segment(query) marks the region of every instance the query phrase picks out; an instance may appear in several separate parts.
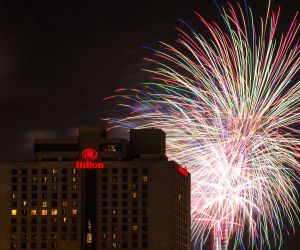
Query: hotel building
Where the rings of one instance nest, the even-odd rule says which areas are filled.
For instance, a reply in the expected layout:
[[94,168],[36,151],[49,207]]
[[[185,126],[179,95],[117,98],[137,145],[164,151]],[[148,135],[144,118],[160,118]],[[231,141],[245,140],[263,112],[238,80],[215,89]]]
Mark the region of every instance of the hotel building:
[[106,137],[106,131],[93,125],[79,128],[78,138],[70,139],[37,139],[34,143],[35,160],[31,161],[0,163],[0,246],[1,250],[16,249],[42,249],[87,250],[110,249],[191,250],[190,185],[190,174],[175,162],[168,160],[165,154],[165,134],[162,130],[152,129],[130,130],[130,140]]

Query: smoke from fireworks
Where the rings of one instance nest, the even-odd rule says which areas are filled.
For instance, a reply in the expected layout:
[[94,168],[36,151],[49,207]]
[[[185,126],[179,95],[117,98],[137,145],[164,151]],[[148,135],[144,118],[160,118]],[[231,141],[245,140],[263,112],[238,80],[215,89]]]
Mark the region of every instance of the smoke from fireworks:
[[271,12],[269,6],[266,19],[261,18],[259,26],[255,26],[255,20],[250,9],[240,7],[234,8],[230,4],[227,9],[221,8],[222,16],[225,26],[220,26],[214,22],[209,22],[197,13],[201,24],[207,28],[207,35],[198,34],[187,25],[183,29],[178,28],[178,44],[173,46],[163,43],[164,48],[160,51],[155,51],[152,59],[145,59],[157,65],[154,70],[146,70],[153,75],[150,82],[145,84],[142,90],[131,89],[127,92],[123,89],[117,90],[115,96],[124,98],[121,105],[131,109],[127,118],[112,118],[108,119],[115,127],[136,128],[154,127],[163,129],[167,135],[167,146],[168,156],[188,168],[192,175],[192,232],[196,247],[200,249],[210,233],[214,235],[216,249],[227,248],[229,239],[233,249],[244,248],[243,236],[247,235],[251,248],[270,248],[270,240],[275,240],[279,247],[282,243],[283,220],[293,226],[299,210],[297,203],[298,194],[296,186],[299,182],[299,158],[300,82],[295,78],[299,71],[299,42],[296,37],[299,26],[298,13],[293,18],[287,32],[277,38],[275,34],[279,22],[280,8],[275,12]]

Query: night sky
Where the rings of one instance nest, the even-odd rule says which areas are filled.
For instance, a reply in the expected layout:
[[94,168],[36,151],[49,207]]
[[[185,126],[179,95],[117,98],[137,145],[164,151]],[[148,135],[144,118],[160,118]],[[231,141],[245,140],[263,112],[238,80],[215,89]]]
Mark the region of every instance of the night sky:
[[[148,64],[142,60],[151,53],[143,46],[159,48],[158,41],[174,42],[176,38],[175,26],[180,25],[178,19],[182,19],[189,23],[196,30],[201,30],[199,22],[193,12],[196,11],[211,20],[221,23],[221,19],[212,0],[186,0],[174,1],[168,0],[154,1],[114,1],[21,1],[3,0],[0,4],[0,79],[1,86],[0,97],[1,128],[0,134],[1,142],[0,161],[32,159],[33,143],[33,138],[70,136],[74,135],[78,126],[89,124],[101,124],[101,117],[112,109],[112,105],[101,99],[112,94],[113,90],[122,87],[136,87],[148,77],[142,70]],[[292,16],[299,8],[300,0],[273,0],[273,7],[282,6],[281,23],[287,26]],[[263,15],[267,7],[267,0],[249,0],[248,2],[256,14]],[[297,241],[295,235],[285,249],[298,249],[291,246]],[[298,237],[300,231],[298,227]]]

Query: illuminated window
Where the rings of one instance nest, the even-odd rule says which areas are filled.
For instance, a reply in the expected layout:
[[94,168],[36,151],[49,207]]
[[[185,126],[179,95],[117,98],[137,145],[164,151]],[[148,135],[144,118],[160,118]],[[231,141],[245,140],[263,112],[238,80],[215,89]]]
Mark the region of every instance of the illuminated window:
[[22,204],[22,205],[25,209],[27,205],[27,201],[23,201]]
[[57,182],[57,177],[55,176],[52,177],[52,182],[55,183]]
[[133,225],[132,228],[133,231],[137,231],[138,230],[138,226],[137,225]]
[[113,248],[117,248],[117,243],[115,242],[113,242],[112,245]]
[[42,209],[41,214],[42,216],[46,216],[47,214],[47,210],[46,209]]
[[58,170],[56,169],[52,169],[52,173],[55,174],[59,173],[58,172]]
[[132,193],[132,198],[135,198],[133,199],[137,198],[137,193],[135,192]]
[[14,201],[17,197],[17,194],[16,193],[12,193],[12,198]]
[[42,207],[46,208],[47,206],[47,201],[43,201],[42,203]]
[[137,190],[137,184],[132,184],[132,190]]
[[67,201],[63,201],[62,204],[63,207],[67,207],[68,204]]
[[77,201],[72,201],[72,207],[77,207]]
[[113,209],[112,211],[112,215],[117,215],[117,209]]
[[118,177],[117,176],[113,176],[112,179],[113,184],[114,183],[118,182]]
[[57,185],[52,185],[52,191],[56,191],[57,189]]
[[77,177],[73,176],[72,178],[72,182],[76,182],[77,181]]
[[43,176],[42,178],[42,182],[45,183],[47,182],[47,176]]
[[58,211],[57,213],[57,209],[52,209],[51,212],[52,215],[57,215]]
[[38,181],[38,177],[37,176],[33,176],[32,179],[32,183],[37,183]]
[[78,185],[74,184],[72,186],[72,191],[77,191],[77,186]]
[[73,215],[77,215],[77,211],[78,213],[77,209],[72,209],[72,213]]
[[64,217],[63,216],[62,221],[65,225],[67,223],[67,219],[68,218]]
[[148,182],[148,176],[144,175],[143,178],[143,182]]
[[17,211],[18,210],[15,209],[11,210],[11,214],[12,216],[16,216],[17,215]]
[[31,211],[31,215],[37,215],[37,210],[36,209],[32,209]]
[[112,144],[110,144],[109,146],[108,144],[108,149],[107,147],[108,151],[113,152],[115,152],[117,149],[116,145]]
[[115,233],[112,234],[112,239],[115,240],[117,239],[117,234]]
[[72,173],[75,174],[77,173],[77,170],[76,169],[72,169]]
[[107,234],[106,233],[102,233],[102,239],[107,239]]

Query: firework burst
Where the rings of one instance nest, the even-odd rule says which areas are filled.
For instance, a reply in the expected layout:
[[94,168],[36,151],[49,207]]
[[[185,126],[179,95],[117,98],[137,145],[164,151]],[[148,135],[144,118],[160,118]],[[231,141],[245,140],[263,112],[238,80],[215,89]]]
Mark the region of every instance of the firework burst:
[[229,240],[232,249],[245,248],[243,240],[247,234],[249,248],[270,248],[270,240],[275,241],[279,248],[282,244],[283,220],[293,227],[298,219],[297,215],[299,211],[297,204],[298,193],[296,187],[299,182],[299,157],[300,83],[296,76],[299,72],[300,59],[299,54],[299,42],[296,37],[299,26],[298,13],[294,16],[286,33],[276,38],[275,33],[281,11],[272,12],[269,5],[266,18],[261,18],[259,27],[255,26],[252,11],[237,4],[236,9],[232,6],[220,9],[225,26],[220,26],[214,22],[209,22],[197,13],[201,24],[206,27],[208,33],[204,36],[196,32],[186,25],[184,29],[178,28],[178,44],[173,46],[163,43],[164,49],[155,52],[153,58],[147,60],[156,64],[155,70],[146,70],[153,75],[150,83],[145,83],[142,89],[118,90],[114,97],[122,97],[123,101],[120,105],[131,109],[127,118],[112,118],[108,119],[115,127],[136,128],[154,127],[163,129],[167,135],[167,149],[169,157],[186,166],[192,174],[192,231],[195,248],[202,248],[209,234],[214,234],[214,249],[228,249]]

